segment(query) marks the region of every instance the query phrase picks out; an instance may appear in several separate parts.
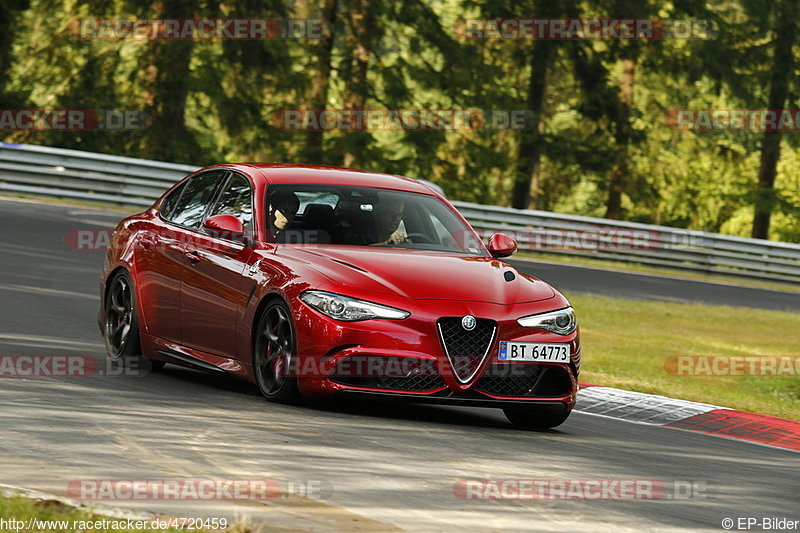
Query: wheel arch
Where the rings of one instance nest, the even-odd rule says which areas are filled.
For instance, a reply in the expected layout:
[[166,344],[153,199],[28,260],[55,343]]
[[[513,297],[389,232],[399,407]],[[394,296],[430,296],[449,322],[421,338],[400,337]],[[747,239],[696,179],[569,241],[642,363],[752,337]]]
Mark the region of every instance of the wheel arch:
[[285,296],[277,292],[268,292],[262,296],[255,309],[252,320],[250,322],[249,342],[250,352],[249,362],[253,365],[255,364],[255,347],[257,324],[263,312],[270,303],[277,300],[283,302],[289,309],[289,317],[294,326],[294,319],[291,307]]
[[[115,277],[121,272],[125,271],[132,280],[132,275],[129,269],[124,265],[119,265],[112,269],[111,269],[103,281],[103,292],[102,297],[101,304],[103,308],[103,312],[105,312],[105,304],[108,294],[110,286],[110,281]],[[134,291],[136,291],[135,283],[132,283]],[[139,300],[137,292],[136,297],[137,305]]]
[[135,310],[140,332],[146,332],[148,324],[147,319],[143,310],[143,304],[140,293],[140,288],[132,265],[125,263],[121,263],[110,269],[103,281],[103,291],[101,303],[101,311],[105,314],[105,302],[109,288],[109,282],[120,272],[126,272],[132,285],[135,301],[134,312]]

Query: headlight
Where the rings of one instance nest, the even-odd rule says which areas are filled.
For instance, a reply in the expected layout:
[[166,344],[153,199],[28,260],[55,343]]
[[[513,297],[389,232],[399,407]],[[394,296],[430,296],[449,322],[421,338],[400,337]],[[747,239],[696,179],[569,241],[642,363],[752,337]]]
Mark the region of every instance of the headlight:
[[358,321],[379,318],[402,320],[410,316],[408,312],[394,308],[337,294],[311,290],[301,294],[300,299],[315,309],[332,318],[343,321]]
[[572,306],[556,311],[533,315],[520,318],[516,321],[523,327],[543,329],[557,334],[566,335],[573,333],[577,326],[577,320]]

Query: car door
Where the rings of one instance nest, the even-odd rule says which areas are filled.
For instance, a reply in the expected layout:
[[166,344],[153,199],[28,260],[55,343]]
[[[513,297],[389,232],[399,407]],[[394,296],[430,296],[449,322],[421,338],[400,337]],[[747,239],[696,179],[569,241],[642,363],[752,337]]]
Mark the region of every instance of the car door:
[[182,280],[185,276],[186,266],[186,243],[191,240],[194,233],[192,228],[198,224],[227,171],[213,170],[190,177],[168,195],[162,204],[157,217],[145,226],[137,236],[136,264],[144,332],[174,342],[181,343],[180,312],[180,297]]
[[[253,279],[243,274],[254,251],[241,240],[225,238],[204,231],[201,226],[198,234],[187,251],[187,265],[181,293],[181,323],[183,344],[191,348],[226,357],[237,358],[237,323],[254,283]],[[245,228],[245,236],[253,235],[253,207],[252,188],[247,177],[231,171],[206,217],[223,214],[233,215],[241,220]]]

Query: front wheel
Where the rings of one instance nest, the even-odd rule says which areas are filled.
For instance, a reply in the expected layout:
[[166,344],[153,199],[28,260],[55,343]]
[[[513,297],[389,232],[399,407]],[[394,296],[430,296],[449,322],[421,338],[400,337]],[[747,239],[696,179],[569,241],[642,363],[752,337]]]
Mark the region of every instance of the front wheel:
[[293,323],[288,306],[283,301],[274,300],[265,307],[256,324],[254,347],[254,367],[256,382],[262,394],[270,401],[281,403],[298,403],[302,397],[299,392],[296,377],[291,375],[291,370],[296,361],[296,341]]
[[511,407],[503,409],[504,413],[509,421],[515,426],[522,429],[550,429],[558,426],[565,422],[571,413],[571,409],[567,409],[560,411],[541,410],[534,407]]

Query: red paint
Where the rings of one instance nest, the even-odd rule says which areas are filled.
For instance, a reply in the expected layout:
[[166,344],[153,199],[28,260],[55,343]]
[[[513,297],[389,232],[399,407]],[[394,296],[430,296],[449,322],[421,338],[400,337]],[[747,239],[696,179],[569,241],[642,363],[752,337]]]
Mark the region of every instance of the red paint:
[[723,436],[795,450],[800,450],[800,422],[764,415],[735,410],[717,409],[668,424],[666,426],[704,433]]
[[503,233],[494,233],[489,239],[488,244],[488,248],[493,257],[501,258],[509,256],[513,254],[517,251],[518,245],[515,239],[512,237]]
[[[430,250],[341,245],[288,245],[267,243],[266,187],[272,183],[342,184],[398,190],[433,196],[445,203],[465,225],[480,247],[480,238],[449,202],[426,186],[404,177],[327,167],[237,164],[214,167],[231,169],[246,177],[252,187],[254,239],[249,243],[175,226],[158,215],[167,191],[150,209],[119,222],[101,279],[101,294],[111,273],[122,267],[130,272],[134,282],[144,356],[180,364],[162,353],[167,350],[253,381],[253,331],[264,298],[282,297],[291,311],[296,333],[298,358],[337,360],[351,355],[390,354],[396,357],[431,358],[449,366],[435,325],[438,318],[471,315],[496,321],[498,330],[488,356],[475,378],[463,385],[449,372],[441,372],[447,391],[488,400],[493,397],[474,390],[484,371],[496,360],[499,341],[554,342],[571,344],[571,363],[561,365],[570,376],[571,390],[558,397],[516,397],[515,401],[562,403],[571,408],[575,403],[580,355],[579,331],[566,336],[519,326],[516,320],[527,315],[562,309],[570,303],[547,283],[520,272],[482,249],[479,256]],[[359,322],[340,322],[317,312],[298,298],[307,288],[335,292],[409,311],[411,315],[403,320],[376,319]],[[298,385],[302,394],[322,396],[357,387],[342,385],[322,376],[299,376]],[[513,249],[511,240],[495,237],[497,248]],[[224,218],[216,225],[228,230],[239,228]],[[421,393],[402,392],[410,397]]]

